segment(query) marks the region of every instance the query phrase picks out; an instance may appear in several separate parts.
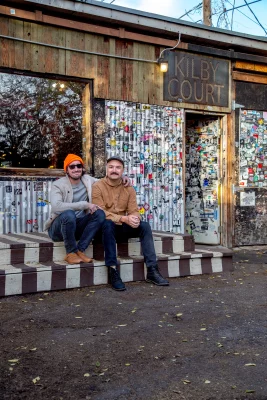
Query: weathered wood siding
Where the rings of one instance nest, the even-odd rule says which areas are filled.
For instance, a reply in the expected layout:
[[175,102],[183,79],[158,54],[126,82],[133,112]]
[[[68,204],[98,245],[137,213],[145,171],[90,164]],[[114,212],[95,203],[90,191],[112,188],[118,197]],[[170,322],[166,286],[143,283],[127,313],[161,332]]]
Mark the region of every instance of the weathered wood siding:
[[[99,56],[58,49],[1,38],[0,55],[0,67],[39,73],[43,73],[94,80],[94,97],[99,98],[163,104],[167,105],[170,103],[162,101],[163,95],[162,89],[163,83],[163,76],[157,64],[119,59]],[[49,26],[8,18],[1,16],[0,21],[0,34],[8,36],[82,50],[128,57],[156,60],[160,54],[161,48],[157,46],[125,40]]]
[[[0,66],[30,73],[47,74],[93,80],[93,97],[98,98],[129,101],[190,109],[224,112],[230,112],[225,108],[216,106],[210,107],[197,104],[186,104],[182,102],[163,101],[163,75],[156,62],[143,62],[81,53],[64,49],[60,49],[8,39],[0,38]],[[70,29],[23,20],[5,16],[0,16],[0,34],[30,41],[43,43],[90,52],[94,52],[119,56],[156,61],[164,48],[156,43],[159,38],[155,38],[155,44],[148,43],[140,42],[129,39],[120,38]],[[180,43],[177,50],[185,49],[188,45]]]

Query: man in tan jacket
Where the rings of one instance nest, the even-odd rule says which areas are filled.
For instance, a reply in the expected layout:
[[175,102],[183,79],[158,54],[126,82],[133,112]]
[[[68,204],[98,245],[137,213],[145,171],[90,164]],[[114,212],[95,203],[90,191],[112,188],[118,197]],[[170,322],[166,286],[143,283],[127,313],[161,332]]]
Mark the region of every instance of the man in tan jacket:
[[120,277],[117,267],[116,244],[116,239],[123,238],[124,240],[133,237],[140,237],[141,241],[141,245],[147,269],[147,274],[146,281],[162,286],[166,286],[170,283],[163,278],[158,269],[156,256],[151,228],[149,223],[140,220],[135,191],[133,187],[124,187],[122,181],[122,176],[124,169],[124,163],[122,159],[116,155],[107,159],[106,177],[96,182],[92,187],[92,202],[100,207],[105,211],[106,219],[102,225],[102,239],[105,250],[105,263],[109,270],[110,277],[112,288],[116,290],[126,290],[125,286]]

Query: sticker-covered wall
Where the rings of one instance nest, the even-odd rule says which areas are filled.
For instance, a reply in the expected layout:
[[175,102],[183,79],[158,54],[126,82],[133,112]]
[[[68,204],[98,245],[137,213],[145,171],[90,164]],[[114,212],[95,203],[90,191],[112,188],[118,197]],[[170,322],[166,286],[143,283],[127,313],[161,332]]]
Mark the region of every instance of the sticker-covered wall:
[[240,168],[239,186],[244,187],[267,187],[267,112],[261,111],[242,110],[240,116],[240,124],[239,147],[240,160],[239,164]]
[[51,185],[54,180],[53,178],[16,178],[0,177],[0,234],[11,233],[39,232],[43,231],[44,223],[48,217],[49,211],[49,202]]
[[186,170],[185,174],[186,180],[186,205],[185,220],[187,232],[193,235],[197,243],[220,244],[220,239],[219,227],[220,225],[220,192],[219,194],[220,159],[219,119],[212,120],[210,117],[199,118],[197,121],[195,116],[193,119],[187,118],[186,127]]
[[236,130],[236,150],[237,162],[239,162],[238,174],[236,182],[235,191],[235,246],[248,245],[267,244],[267,147],[267,112],[263,111],[243,110],[236,111],[236,119],[237,123]]
[[182,151],[182,135],[184,119],[184,110],[168,107],[120,101],[100,101],[95,103],[95,142],[94,162],[96,176],[104,175],[101,150],[105,146],[106,157],[113,155],[119,155],[125,162],[125,173],[131,178],[133,186],[136,190],[138,206],[143,219],[149,222],[153,230],[169,231],[179,233],[184,233],[183,214],[184,216],[183,201]]

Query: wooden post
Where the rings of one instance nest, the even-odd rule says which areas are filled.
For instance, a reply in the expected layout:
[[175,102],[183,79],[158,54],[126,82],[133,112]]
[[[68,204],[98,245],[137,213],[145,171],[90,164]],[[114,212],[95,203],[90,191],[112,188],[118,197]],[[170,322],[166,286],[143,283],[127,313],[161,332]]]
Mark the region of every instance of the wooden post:
[[211,0],[203,0],[203,23],[208,26],[211,26]]

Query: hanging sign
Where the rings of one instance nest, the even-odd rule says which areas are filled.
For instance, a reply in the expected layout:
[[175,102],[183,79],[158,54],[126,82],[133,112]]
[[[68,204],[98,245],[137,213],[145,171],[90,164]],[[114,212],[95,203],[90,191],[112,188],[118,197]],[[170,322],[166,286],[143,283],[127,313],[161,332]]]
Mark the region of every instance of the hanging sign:
[[230,70],[230,62],[227,60],[195,54],[178,51],[174,52],[169,52],[166,58],[169,64],[168,71],[164,75],[164,95],[163,97],[165,101],[170,101],[199,104],[212,106],[229,107],[229,92]]

